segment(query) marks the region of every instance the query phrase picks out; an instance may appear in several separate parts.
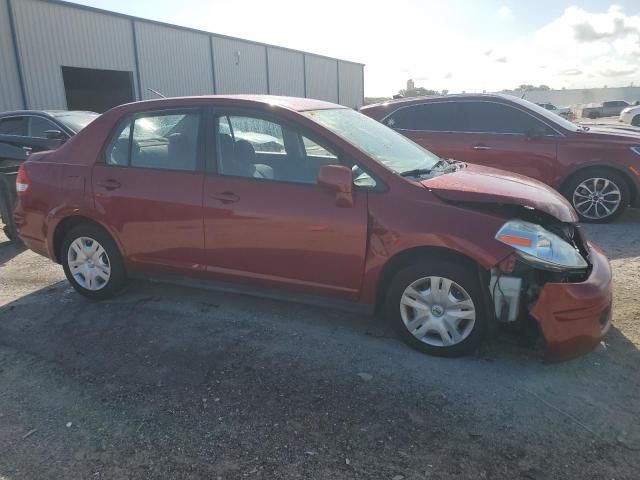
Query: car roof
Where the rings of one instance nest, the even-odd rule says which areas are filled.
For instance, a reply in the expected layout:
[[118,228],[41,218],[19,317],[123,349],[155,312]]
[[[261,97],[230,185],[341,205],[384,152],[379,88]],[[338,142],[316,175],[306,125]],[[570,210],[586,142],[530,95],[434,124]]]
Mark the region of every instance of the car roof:
[[299,112],[312,110],[331,109],[344,109],[349,108],[336,104],[320,100],[307,98],[265,95],[240,94],[242,95],[216,95],[171,97],[133,102],[114,108],[121,111],[139,111],[145,108],[165,108],[182,107],[187,104],[198,103],[214,105],[218,104],[226,106],[237,104],[237,106],[272,106],[279,107]]
[[444,99],[449,100],[480,100],[495,99],[506,100],[508,101],[515,97],[513,95],[494,93],[480,93],[478,94],[458,94],[436,95],[412,97],[390,100],[385,102],[363,106],[363,110],[368,108],[384,106],[402,106],[416,104]]
[[12,111],[0,112],[0,117],[12,116],[27,115],[37,115],[50,117],[54,118],[71,114],[88,114],[99,115],[95,112],[88,111],[48,110],[14,110]]

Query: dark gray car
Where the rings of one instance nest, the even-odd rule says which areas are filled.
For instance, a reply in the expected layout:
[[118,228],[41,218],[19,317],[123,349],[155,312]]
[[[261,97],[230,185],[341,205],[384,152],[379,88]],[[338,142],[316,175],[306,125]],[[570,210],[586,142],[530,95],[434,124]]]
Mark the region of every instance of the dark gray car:
[[98,114],[93,112],[75,111],[47,111],[24,110],[0,113],[0,215],[6,235],[12,240],[17,239],[16,231],[12,213],[15,202],[15,178],[19,165],[33,153],[57,148],[96,118]]

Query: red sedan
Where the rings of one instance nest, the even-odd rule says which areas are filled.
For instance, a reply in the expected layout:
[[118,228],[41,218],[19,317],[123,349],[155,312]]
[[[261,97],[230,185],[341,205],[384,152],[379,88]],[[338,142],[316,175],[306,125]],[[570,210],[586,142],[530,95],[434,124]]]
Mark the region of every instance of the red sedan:
[[581,127],[531,102],[515,97],[503,95],[485,94],[413,98],[364,107],[361,112],[380,121],[442,157],[503,169],[537,179],[561,192],[573,205],[583,222],[609,222],[621,214],[629,205],[636,206],[640,205],[640,133],[611,128]]
[[15,215],[21,238],[29,248],[62,264],[68,280],[78,292],[92,299],[105,299],[122,291],[131,275],[170,274],[244,285],[248,292],[282,289],[359,306],[385,315],[408,344],[427,353],[450,356],[471,352],[486,336],[490,322],[538,323],[550,356],[572,356],[592,349],[608,330],[611,311],[611,272],[607,259],[598,248],[584,238],[571,205],[552,189],[534,180],[488,168],[443,160],[383,125],[351,109],[315,100],[259,96],[213,96],[156,100],[120,106],[102,115],[57,151],[34,154],[21,166],[17,181],[19,200]]

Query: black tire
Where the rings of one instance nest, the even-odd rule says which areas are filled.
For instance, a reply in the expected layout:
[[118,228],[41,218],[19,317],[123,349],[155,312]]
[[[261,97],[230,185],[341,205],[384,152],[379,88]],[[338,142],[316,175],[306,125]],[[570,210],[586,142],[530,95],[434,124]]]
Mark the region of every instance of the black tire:
[[0,219],[4,224],[3,231],[10,241],[16,242],[20,241],[18,236],[17,227],[13,215],[14,203],[10,194],[5,185],[4,181],[0,178]]
[[[64,236],[59,257],[64,269],[65,274],[68,280],[77,291],[84,296],[93,300],[102,300],[114,297],[123,290],[128,281],[127,274],[121,254],[115,242],[109,234],[102,228],[94,224],[87,223],[81,224],[73,228]],[[69,250],[72,243],[81,237],[85,237],[98,242],[102,247],[106,253],[110,270],[110,275],[107,281],[102,284],[99,289],[93,290],[86,288],[78,282],[72,273],[69,264]]]
[[588,114],[588,118],[593,119],[599,118],[597,117],[599,116],[598,112],[591,112]]
[[[587,223],[608,223],[616,219],[625,211],[629,204],[630,199],[629,184],[622,174],[608,168],[592,168],[574,174],[566,183],[562,189],[562,193],[572,205],[580,217],[580,221]],[[581,211],[578,202],[574,202],[574,193],[580,184],[592,178],[600,178],[608,180],[614,184],[620,192],[620,202],[617,208],[609,215],[599,218],[589,218],[589,215],[585,216]]]
[[640,114],[636,115],[632,118],[631,123],[632,126],[636,126],[640,127]]
[[[393,325],[401,339],[412,347],[424,353],[437,356],[454,357],[471,353],[481,344],[487,335],[488,325],[488,318],[485,309],[485,302],[477,271],[470,265],[453,260],[447,261],[440,259],[422,259],[398,271],[390,282],[385,298],[384,310],[386,319]],[[475,322],[467,336],[461,341],[450,346],[441,346],[431,345],[420,340],[409,331],[402,318],[401,309],[401,300],[406,288],[420,279],[431,276],[440,277],[451,280],[463,288],[472,301],[476,312]]]

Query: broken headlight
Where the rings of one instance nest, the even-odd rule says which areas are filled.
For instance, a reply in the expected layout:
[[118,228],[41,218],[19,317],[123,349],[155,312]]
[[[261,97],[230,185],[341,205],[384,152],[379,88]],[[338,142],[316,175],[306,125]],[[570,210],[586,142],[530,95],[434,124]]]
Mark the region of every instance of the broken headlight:
[[521,220],[510,220],[503,225],[496,235],[497,240],[514,248],[523,261],[535,267],[556,271],[585,269],[589,266],[576,247],[539,225]]

